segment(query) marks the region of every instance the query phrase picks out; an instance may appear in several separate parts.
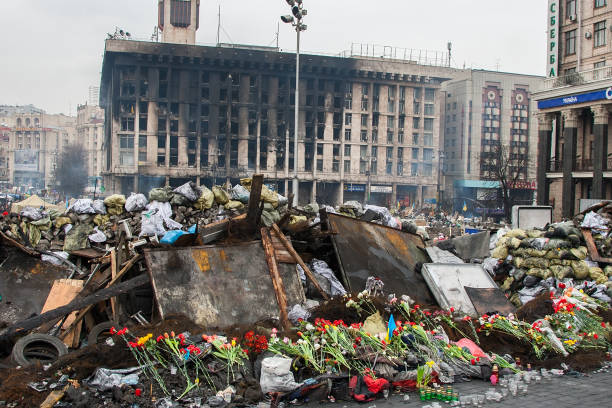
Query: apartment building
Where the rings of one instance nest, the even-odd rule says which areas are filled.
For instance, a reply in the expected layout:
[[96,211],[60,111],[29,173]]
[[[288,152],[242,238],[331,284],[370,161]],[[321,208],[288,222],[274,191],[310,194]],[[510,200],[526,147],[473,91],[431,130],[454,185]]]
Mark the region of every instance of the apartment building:
[[549,0],[547,22],[547,78],[543,83],[543,88],[534,93],[539,109],[538,123],[539,132],[537,187],[537,200],[539,204],[553,205],[555,219],[570,218],[579,208],[580,199],[612,199],[612,141],[609,135],[610,110],[612,103],[612,48],[610,41],[612,22],[612,8],[607,0]]
[[[484,215],[484,207],[492,205],[501,198],[501,189],[500,180],[494,176],[490,168],[491,161],[487,158],[501,146],[506,146],[505,155],[516,163],[527,163],[525,167],[516,170],[521,174],[511,187],[510,193],[516,203],[532,204],[536,187],[535,179],[538,132],[536,115],[537,107],[530,93],[540,88],[543,77],[482,70],[469,70],[458,78],[444,84],[443,89],[446,93],[445,104],[444,137],[443,149],[444,155],[443,165],[445,185],[445,199],[457,211],[463,211],[464,204],[470,213],[477,215]],[[493,214],[495,209],[487,208],[487,214]],[[503,214],[503,208],[498,208],[499,215]]]
[[294,151],[295,54],[282,52],[274,48],[239,46],[196,47],[184,31],[197,29],[196,2],[191,2],[191,15],[160,1],[160,11],[164,12],[163,39],[162,43],[110,39],[106,41],[100,92],[100,104],[106,111],[105,131],[106,167],[103,172],[107,190],[125,193],[148,190],[161,185],[176,186],[190,180],[205,185],[237,183],[239,178],[262,172],[270,187],[283,194],[288,194],[295,165],[298,172],[300,205],[312,201],[335,204],[351,199],[387,205],[401,201],[418,204],[437,197],[441,117],[444,98],[440,91],[442,83],[458,74],[456,70],[405,53],[384,58],[372,56],[362,48],[342,56],[302,55],[300,60],[299,149]]
[[86,104],[77,106],[77,118],[76,125],[77,139],[85,149],[87,160],[87,167],[88,187],[93,187],[102,185],[102,180],[99,179],[103,168],[104,154],[104,146],[103,142],[104,138],[104,110],[98,106],[96,100],[96,105]]
[[42,189],[53,187],[53,176],[58,157],[63,147],[76,141],[76,118],[61,114],[53,115],[31,105],[24,106],[0,106],[0,121],[8,131],[9,140],[7,145],[8,165],[8,183],[23,189],[33,188]]

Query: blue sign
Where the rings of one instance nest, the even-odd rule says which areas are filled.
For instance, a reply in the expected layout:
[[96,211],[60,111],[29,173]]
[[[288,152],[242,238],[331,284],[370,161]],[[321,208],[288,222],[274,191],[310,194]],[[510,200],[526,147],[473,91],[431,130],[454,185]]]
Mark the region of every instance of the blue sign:
[[556,98],[544,100],[538,102],[538,109],[544,109],[563,106],[608,99],[606,100],[612,100],[612,87],[591,92],[580,94]]
[[349,184],[345,183],[344,186],[344,191],[349,192],[365,192],[365,185],[363,184]]

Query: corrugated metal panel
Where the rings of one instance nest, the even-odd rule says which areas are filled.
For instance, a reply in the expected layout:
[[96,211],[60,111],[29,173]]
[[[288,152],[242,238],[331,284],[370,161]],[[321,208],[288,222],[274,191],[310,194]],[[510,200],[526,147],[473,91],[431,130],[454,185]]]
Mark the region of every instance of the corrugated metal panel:
[[[177,313],[185,314],[195,322],[206,327],[226,327],[232,325],[244,325],[271,318],[278,318],[279,312],[267,263],[261,242],[256,241],[232,246],[214,246],[145,250],[145,258],[149,269],[157,303],[161,316]],[[289,308],[305,300],[303,289],[294,265],[279,263],[278,267],[284,286]]]
[[334,233],[332,239],[344,278],[344,283],[348,290],[355,292],[363,290],[368,277],[372,276],[382,279],[385,285],[384,289],[385,293],[406,294],[424,304],[435,304],[435,300],[421,275],[415,272],[415,266],[419,263],[429,262],[429,258],[424,251],[424,243],[420,236],[380,225],[335,214],[328,214],[331,228]]

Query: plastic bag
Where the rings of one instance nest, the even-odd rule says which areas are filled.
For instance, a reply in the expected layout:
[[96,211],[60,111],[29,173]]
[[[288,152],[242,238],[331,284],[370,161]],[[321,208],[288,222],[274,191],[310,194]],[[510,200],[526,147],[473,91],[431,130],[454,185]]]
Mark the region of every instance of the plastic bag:
[[318,214],[319,212],[319,205],[316,203],[310,203],[308,204],[303,207],[304,211],[310,214]]
[[97,368],[93,375],[88,379],[86,380],[86,384],[90,387],[95,388],[100,391],[109,391],[116,387],[120,387],[124,384],[129,385],[135,385],[139,383],[139,375],[141,372],[141,367],[132,367],[134,368],[120,369],[115,369],[113,370],[105,368]]
[[147,199],[144,194],[139,193],[137,194],[132,193],[127,199],[125,203],[125,207],[126,211],[131,212],[141,211],[145,208],[148,203]]
[[244,204],[248,203],[250,195],[250,192],[243,186],[239,184],[237,184],[232,188],[231,193],[231,199],[234,200],[238,201]]
[[198,188],[194,182],[188,182],[174,189],[173,192],[181,195],[188,199],[190,202],[194,202],[198,200],[201,194]]
[[383,221],[383,225],[397,229],[401,229],[401,223],[394,217],[392,215],[389,210],[385,207],[376,206],[372,205],[366,205],[363,209],[366,211],[371,210],[382,216]]
[[163,187],[157,188],[152,189],[149,193],[148,198],[150,202],[154,201],[163,202],[169,202],[172,198],[174,194],[171,187],[167,186]]
[[244,209],[245,205],[242,202],[238,201],[232,200],[225,204],[225,209],[230,210],[240,210]]
[[180,194],[174,194],[170,200],[170,204],[173,206],[190,206],[192,203],[189,199],[184,196]]
[[[262,186],[260,200],[269,203],[275,208],[277,208],[279,204],[278,194],[271,190],[264,184]],[[251,190],[252,178],[244,178],[240,180],[240,184],[246,188],[249,192]]]
[[284,196],[280,194],[277,194],[278,202],[279,206],[283,206],[287,204],[288,204],[288,199]]
[[110,215],[121,215],[123,212],[123,208],[126,201],[125,196],[119,194],[115,194],[108,197],[104,200],[104,204],[106,205],[107,209],[107,213]]
[[271,226],[275,223],[279,221],[280,221],[281,217],[278,211],[276,210],[265,210],[265,208],[263,212],[262,210],[261,220],[263,224],[267,227]]
[[193,205],[193,207],[199,210],[203,210],[211,208],[215,198],[213,192],[204,186],[199,187],[202,191],[200,196],[197,201]]
[[160,241],[160,243],[165,244],[174,244],[178,239],[179,238],[188,233],[180,230],[173,230],[165,233],[163,237]]
[[172,213],[172,209],[169,202],[162,202],[152,201],[146,206],[146,211],[142,213],[141,224],[141,231],[140,236],[164,235],[166,232],[166,228],[169,230],[181,229],[183,225],[171,219]]
[[96,214],[104,215],[107,214],[106,206],[104,205],[104,201],[100,199],[96,199],[98,200],[93,200],[92,204],[92,208],[93,208]]
[[334,273],[325,261],[314,258],[311,263],[311,268],[313,273],[317,278],[318,281],[320,277],[328,281],[330,285],[330,291],[328,294],[332,296],[342,296],[346,294],[346,291],[343,286],[336,277]]
[[222,188],[218,186],[212,186],[212,191],[214,195],[215,202],[218,204],[223,205],[227,204],[228,201],[229,203],[229,196],[226,191]]
[[67,252],[61,251],[54,251],[53,253],[57,256],[54,256],[45,254],[41,254],[41,260],[45,262],[48,262],[54,265],[59,266],[63,264],[63,262],[57,257],[58,256],[60,257],[64,259],[67,259],[69,255]]
[[288,313],[288,318],[293,324],[298,325],[300,321],[300,319],[304,321],[306,321],[310,318],[311,314],[309,311],[299,304],[297,304],[292,307]]
[[98,230],[98,227],[94,227],[94,233],[88,236],[88,239],[93,242],[100,243],[105,242],[107,238],[105,234],[101,231]]
[[66,210],[69,212],[73,212],[77,214],[95,214],[95,210],[93,207],[93,201],[90,199],[78,199]]
[[263,359],[261,366],[260,383],[261,391],[265,394],[271,392],[288,392],[300,386],[300,384],[295,382],[293,374],[291,370],[292,360],[293,359],[281,357],[268,357]]
[[28,206],[21,210],[20,215],[23,217],[28,218],[35,221],[40,219],[44,217],[41,211],[32,207]]

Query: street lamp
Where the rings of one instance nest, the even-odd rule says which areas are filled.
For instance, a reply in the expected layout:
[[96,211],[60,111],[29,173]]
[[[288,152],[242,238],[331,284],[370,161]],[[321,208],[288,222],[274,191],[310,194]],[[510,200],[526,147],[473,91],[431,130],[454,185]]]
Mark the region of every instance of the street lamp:
[[291,8],[292,15],[285,15],[281,16],[281,20],[285,23],[290,24],[295,28],[297,35],[296,62],[295,105],[294,134],[294,172],[292,186],[294,195],[293,206],[298,206],[298,199],[299,192],[298,173],[298,131],[299,109],[299,73],[300,39],[300,32],[307,30],[307,25],[302,23],[302,18],[307,15],[307,10],[303,8],[303,4],[302,0],[286,0],[287,3]]

